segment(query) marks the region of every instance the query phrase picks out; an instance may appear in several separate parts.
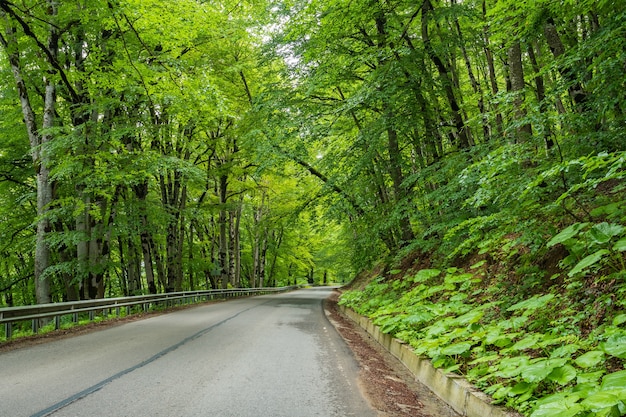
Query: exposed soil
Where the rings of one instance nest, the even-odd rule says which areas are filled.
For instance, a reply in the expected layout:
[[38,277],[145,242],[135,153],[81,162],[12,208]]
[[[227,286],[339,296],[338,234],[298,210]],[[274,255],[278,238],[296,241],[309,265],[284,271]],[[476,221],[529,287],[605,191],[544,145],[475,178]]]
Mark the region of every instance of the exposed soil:
[[418,382],[403,364],[386,350],[364,330],[341,312],[336,304],[340,293],[336,291],[325,303],[325,308],[327,316],[354,353],[361,367],[360,384],[363,392],[374,409],[378,410],[381,417],[457,417],[460,416],[424,385]]

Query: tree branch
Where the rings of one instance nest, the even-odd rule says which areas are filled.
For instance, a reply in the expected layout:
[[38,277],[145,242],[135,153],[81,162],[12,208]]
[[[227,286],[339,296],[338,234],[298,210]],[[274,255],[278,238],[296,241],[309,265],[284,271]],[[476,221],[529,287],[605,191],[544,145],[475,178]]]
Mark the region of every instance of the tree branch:
[[305,161],[294,155],[289,155],[277,146],[273,144],[273,146],[277,151],[286,156],[294,162],[307,170],[312,175],[319,179],[333,191],[345,199],[360,216],[364,215],[365,213],[364,209],[344,190],[330,180],[327,176]]
[[37,38],[37,36],[26,22],[10,7],[12,3],[2,0],[0,0],[0,8],[15,19],[20,25],[26,35],[34,40],[37,45],[46,56],[50,65],[58,72],[64,85],[68,90],[73,104],[79,104],[80,102],[79,96],[69,81],[65,72],[50,50]]

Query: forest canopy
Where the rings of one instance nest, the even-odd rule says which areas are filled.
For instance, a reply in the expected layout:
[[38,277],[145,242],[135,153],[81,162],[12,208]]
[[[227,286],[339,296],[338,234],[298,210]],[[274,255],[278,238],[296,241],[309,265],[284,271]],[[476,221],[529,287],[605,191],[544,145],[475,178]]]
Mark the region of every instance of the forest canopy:
[[[294,1],[26,1],[0,1],[2,61],[0,172],[0,289],[4,306],[190,289],[332,281],[343,282],[380,261],[425,253],[433,264],[452,263],[473,255],[501,252],[530,268],[550,251],[563,250],[562,274],[576,276],[603,270],[622,272],[624,228],[623,181],[625,112],[625,7],[614,1],[495,1],[425,0],[420,2],[371,0]],[[578,245],[566,239],[549,246],[548,241],[570,225],[574,239],[602,230],[608,237],[595,245]],[[538,271],[523,279],[527,286],[540,285],[546,274]]]

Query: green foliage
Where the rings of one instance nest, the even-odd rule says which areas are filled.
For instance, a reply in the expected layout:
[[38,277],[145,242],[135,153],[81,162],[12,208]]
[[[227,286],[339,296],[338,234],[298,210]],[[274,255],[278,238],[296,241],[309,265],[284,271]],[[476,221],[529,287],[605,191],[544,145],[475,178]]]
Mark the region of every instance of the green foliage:
[[569,277],[577,276],[607,268],[609,273],[616,273],[623,270],[622,243],[626,235],[626,229],[620,224],[604,222],[593,224],[585,222],[570,225],[555,236],[547,244],[548,248],[560,243],[567,248],[570,254],[560,264],[565,268],[571,268],[568,272]]
[[[465,273],[455,267],[444,271],[433,269],[423,269],[400,280],[377,279],[370,282],[363,291],[346,291],[339,302],[371,318],[382,330],[410,343],[416,353],[430,357],[435,365],[444,368],[449,372],[460,372],[492,396],[498,402],[513,406],[533,417],[547,415],[551,412],[566,413],[573,416],[602,415],[623,411],[626,391],[619,385],[625,371],[606,372],[609,360],[626,360],[626,331],[620,327],[626,320],[623,314],[616,315],[612,322],[604,322],[598,331],[584,338],[574,330],[557,329],[556,325],[567,301],[553,293],[538,294],[508,305],[505,299],[487,302],[491,290],[484,288],[477,275]],[[575,236],[570,230],[560,234],[552,243]]]

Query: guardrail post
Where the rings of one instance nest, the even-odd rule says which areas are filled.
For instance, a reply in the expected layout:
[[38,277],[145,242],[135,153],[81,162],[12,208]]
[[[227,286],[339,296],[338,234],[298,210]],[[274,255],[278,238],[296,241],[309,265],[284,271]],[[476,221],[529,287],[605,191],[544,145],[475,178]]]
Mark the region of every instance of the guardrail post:
[[57,314],[54,318],[55,322],[55,330],[59,330],[61,326],[61,317],[58,315]]
[[33,319],[32,322],[32,332],[36,334],[37,332],[38,334],[39,324],[39,319]]
[[11,322],[7,322],[6,324],[5,322],[5,336],[7,340],[11,338],[12,336],[12,324]]
[[78,323],[78,313],[73,313],[72,318],[73,323]]

